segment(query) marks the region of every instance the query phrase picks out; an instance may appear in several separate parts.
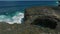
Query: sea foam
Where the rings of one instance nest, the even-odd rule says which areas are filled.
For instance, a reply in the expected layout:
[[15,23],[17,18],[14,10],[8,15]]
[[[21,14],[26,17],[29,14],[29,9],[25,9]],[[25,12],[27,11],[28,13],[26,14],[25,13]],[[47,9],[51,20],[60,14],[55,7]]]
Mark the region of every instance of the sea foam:
[[16,24],[21,24],[22,22],[23,17],[24,19],[24,13],[20,12],[16,12],[14,15],[13,17],[12,15],[12,17],[8,15],[9,16],[5,15],[0,15],[0,22],[5,22],[11,24],[18,23]]

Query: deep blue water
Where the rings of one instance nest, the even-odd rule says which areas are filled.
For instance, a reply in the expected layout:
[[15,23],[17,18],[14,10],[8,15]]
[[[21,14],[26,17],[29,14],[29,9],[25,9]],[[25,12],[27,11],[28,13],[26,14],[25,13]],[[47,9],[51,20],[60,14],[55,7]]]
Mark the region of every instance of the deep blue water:
[[16,11],[22,11],[26,8],[33,6],[58,6],[58,5],[57,1],[0,1],[0,15],[3,14],[5,14],[7,11],[8,14],[12,13]]
[[[57,1],[0,1],[0,22],[4,22],[2,21],[11,23],[17,21],[18,22],[19,21],[20,22],[21,20],[22,19],[18,20],[20,19],[16,17],[20,17],[21,18],[21,14],[19,13],[23,13],[24,15],[24,9],[29,7],[36,6],[58,6],[58,5]],[[16,19],[12,18],[14,17],[18,19]],[[24,16],[25,15],[22,16],[23,18]],[[6,21],[7,20],[9,21]]]
[[52,6],[56,5],[55,6],[57,5],[57,1],[0,1],[0,6],[36,6],[40,5],[38,6],[43,5],[52,5],[50,6],[54,5]]

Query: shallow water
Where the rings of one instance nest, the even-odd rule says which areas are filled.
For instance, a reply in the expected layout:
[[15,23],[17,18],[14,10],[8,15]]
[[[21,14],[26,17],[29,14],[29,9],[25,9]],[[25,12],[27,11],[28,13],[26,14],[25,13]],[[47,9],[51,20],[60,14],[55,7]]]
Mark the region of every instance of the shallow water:
[[24,17],[24,10],[19,7],[8,7],[10,8],[5,7],[7,8],[1,8],[0,11],[0,22],[5,22],[11,24],[16,23],[20,23],[21,25],[21,21]]

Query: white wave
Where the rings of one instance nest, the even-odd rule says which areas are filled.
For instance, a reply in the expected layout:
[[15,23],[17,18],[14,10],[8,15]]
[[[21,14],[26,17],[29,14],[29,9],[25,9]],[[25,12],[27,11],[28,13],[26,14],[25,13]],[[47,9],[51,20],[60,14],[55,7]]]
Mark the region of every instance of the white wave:
[[18,23],[16,24],[21,24],[22,22],[21,23],[22,19],[23,17],[24,19],[24,13],[19,12],[17,13],[12,17],[4,15],[0,15],[0,22],[5,22],[11,24]]

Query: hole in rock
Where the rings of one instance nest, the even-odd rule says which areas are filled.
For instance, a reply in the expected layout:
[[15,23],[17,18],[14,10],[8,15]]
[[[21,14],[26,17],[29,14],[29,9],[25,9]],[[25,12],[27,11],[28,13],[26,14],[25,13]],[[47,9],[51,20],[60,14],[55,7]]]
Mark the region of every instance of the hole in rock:
[[43,18],[38,18],[36,19],[30,24],[35,25],[36,25],[44,27],[47,27],[51,29],[55,29],[57,25],[57,22],[56,21],[51,19],[45,18],[41,19]]

